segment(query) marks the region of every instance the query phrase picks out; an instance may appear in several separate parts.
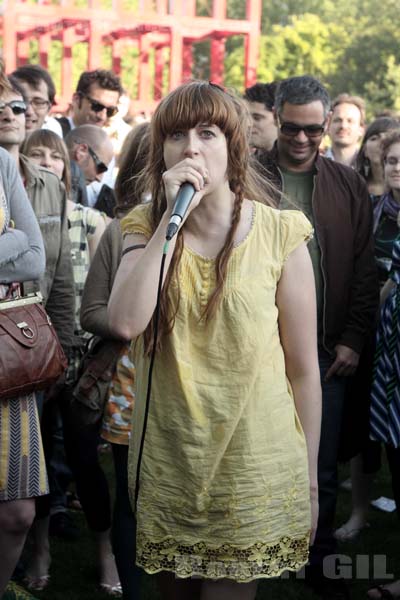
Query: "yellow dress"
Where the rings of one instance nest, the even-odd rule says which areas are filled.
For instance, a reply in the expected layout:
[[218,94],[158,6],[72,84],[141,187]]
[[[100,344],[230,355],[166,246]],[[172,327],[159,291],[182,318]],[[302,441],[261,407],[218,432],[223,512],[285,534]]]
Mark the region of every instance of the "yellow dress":
[[[300,211],[281,211],[253,202],[253,223],[247,238],[235,248],[230,258],[222,300],[214,318],[207,323],[201,317],[215,283],[215,261],[201,256],[185,246],[180,265],[180,304],[173,332],[164,339],[161,353],[157,353],[154,367],[150,408],[141,466],[137,515],[137,563],[149,573],[172,571],[179,577],[229,578],[241,582],[263,577],[275,577],[285,570],[298,570],[307,562],[310,526],[309,482],[305,437],[298,419],[289,383],[286,377],[284,358],[278,331],[278,311],[275,301],[276,289],[285,260],[296,247],[311,236],[312,227]],[[130,492],[133,499],[138,451],[142,432],[149,359],[143,356],[142,336],[131,345],[131,358],[136,367],[136,393],[129,465]],[[149,204],[135,207],[122,222],[123,232],[151,236]],[[176,296],[176,285],[173,281],[169,293]]]

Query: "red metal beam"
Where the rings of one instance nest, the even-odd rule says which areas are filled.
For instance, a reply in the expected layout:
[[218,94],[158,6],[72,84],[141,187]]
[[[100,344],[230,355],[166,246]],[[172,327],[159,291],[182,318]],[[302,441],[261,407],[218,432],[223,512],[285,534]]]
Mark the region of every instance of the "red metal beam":
[[121,58],[124,45],[135,39],[140,40],[141,55],[139,59],[139,93],[138,106],[151,107],[155,101],[149,97],[152,85],[148,58],[150,49],[155,48],[154,92],[157,99],[161,92],[165,58],[162,48],[170,46],[169,75],[169,88],[174,88],[185,78],[190,78],[192,70],[192,43],[211,38],[211,50],[210,63],[212,80],[222,83],[224,75],[225,38],[234,35],[245,35],[245,81],[248,86],[256,80],[261,12],[261,0],[246,0],[246,19],[227,19],[227,0],[212,0],[212,15],[208,17],[196,17],[196,0],[140,0],[139,11],[126,11],[123,0],[113,0],[111,10],[104,9],[100,0],[89,0],[87,8],[76,8],[74,0],[59,0],[55,5],[53,0],[38,0],[35,5],[22,0],[7,0],[7,9],[0,21],[0,29],[3,33],[3,55],[8,73],[15,69],[17,56],[17,37],[18,33],[20,58],[23,62],[28,57],[27,44],[29,39],[35,38],[39,40],[40,63],[47,68],[49,50],[52,39],[61,39],[66,49],[62,67],[63,101],[70,100],[72,80],[71,52],[73,44],[79,42],[89,42],[88,68],[93,69],[101,66],[101,46],[111,44],[113,48],[113,67],[116,72],[121,71]]
[[210,55],[210,71],[213,82],[222,86],[224,82],[224,68],[225,46],[225,39],[218,36],[211,40]]

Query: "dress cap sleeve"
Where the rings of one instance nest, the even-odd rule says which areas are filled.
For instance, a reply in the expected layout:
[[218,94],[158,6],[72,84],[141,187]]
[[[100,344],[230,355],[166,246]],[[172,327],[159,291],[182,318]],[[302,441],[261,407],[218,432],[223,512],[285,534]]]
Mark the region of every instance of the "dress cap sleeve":
[[133,208],[121,221],[121,228],[123,236],[124,237],[129,234],[139,234],[143,235],[148,239],[150,239],[153,233],[151,222],[151,203],[147,203],[145,204],[141,204]]
[[313,228],[311,224],[301,211],[295,210],[282,210],[280,213],[280,228],[281,250],[282,262],[286,261],[288,257],[299,245],[305,241],[308,242],[313,236]]

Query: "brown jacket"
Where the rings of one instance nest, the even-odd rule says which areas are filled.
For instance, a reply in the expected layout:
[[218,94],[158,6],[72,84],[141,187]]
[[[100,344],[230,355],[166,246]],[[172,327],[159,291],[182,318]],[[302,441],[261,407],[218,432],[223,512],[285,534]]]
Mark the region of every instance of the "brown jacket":
[[[321,265],[324,282],[323,343],[326,350],[333,351],[336,344],[343,344],[360,353],[374,328],[379,301],[379,291],[377,274],[374,256],[374,245],[372,233],[372,209],[365,183],[355,171],[341,164],[317,155],[315,163],[316,171],[312,203],[315,225],[315,231],[321,251]],[[259,157],[260,163],[269,171],[269,177],[280,190],[282,189],[282,177],[279,167],[278,151],[276,145],[272,151]]]

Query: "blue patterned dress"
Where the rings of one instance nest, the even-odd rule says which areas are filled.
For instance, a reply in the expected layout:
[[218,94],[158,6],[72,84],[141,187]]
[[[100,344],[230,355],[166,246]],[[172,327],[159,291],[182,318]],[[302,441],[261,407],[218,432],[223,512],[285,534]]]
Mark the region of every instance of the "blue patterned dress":
[[390,277],[396,285],[387,298],[381,309],[380,320],[377,335],[377,340],[371,397],[370,422],[370,436],[372,440],[381,441],[396,448],[400,448],[400,284],[400,237],[393,244],[392,267]]

